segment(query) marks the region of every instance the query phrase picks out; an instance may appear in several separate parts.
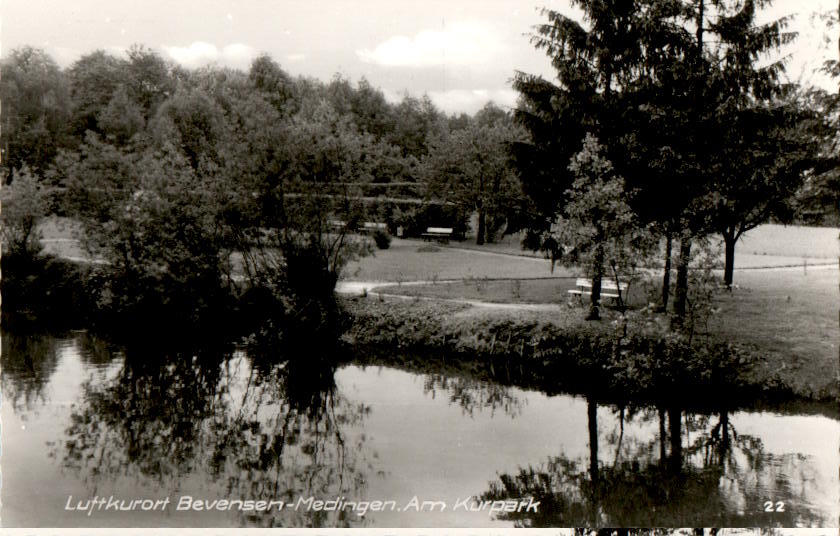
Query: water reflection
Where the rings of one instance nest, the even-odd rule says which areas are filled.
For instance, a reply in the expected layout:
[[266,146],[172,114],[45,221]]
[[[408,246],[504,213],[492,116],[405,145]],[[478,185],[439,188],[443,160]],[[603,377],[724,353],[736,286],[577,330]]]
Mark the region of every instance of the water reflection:
[[[334,368],[324,359],[278,359],[257,364],[243,352],[157,353],[146,351],[127,351],[121,367],[108,382],[88,381],[83,384],[83,402],[72,412],[64,441],[55,445],[63,466],[87,484],[89,495],[105,495],[124,481],[139,481],[165,491],[176,490],[217,498],[296,501],[299,497],[360,497],[364,492],[367,472],[371,466],[363,434],[345,435],[345,429],[360,426],[368,410],[363,404],[351,404],[335,392]],[[277,513],[239,512],[241,524],[265,526],[351,526],[360,521],[351,511],[323,511],[289,510]]]
[[[59,340],[30,333],[3,337],[3,519],[8,526],[141,526],[440,526],[747,526],[796,525],[833,526],[836,522],[840,499],[836,484],[838,422],[824,416],[717,410],[706,414],[676,406],[621,406],[594,396],[548,395],[496,381],[484,363],[399,359],[403,364],[370,366],[371,359],[358,355],[349,363],[330,346],[194,346],[149,340],[145,346],[114,347],[81,332]],[[174,505],[183,494],[206,499],[295,500],[299,498],[396,501],[402,507],[414,497],[447,502],[446,512],[370,511],[361,518],[353,510],[256,512],[151,512],[86,514],[64,511],[65,502],[112,494],[122,498],[170,496]],[[457,502],[483,491],[484,500],[533,498],[541,504],[537,511],[501,515],[453,509]],[[764,512],[764,502],[785,503],[784,512]]]
[[46,404],[47,399],[46,388],[57,366],[60,341],[51,337],[40,336],[36,334],[26,333],[22,334],[3,334],[0,352],[0,366],[2,370],[0,377],[0,385],[4,394],[4,402],[10,403],[15,411],[19,413],[32,410],[34,406]]
[[451,376],[441,373],[432,373],[425,376],[424,385],[424,392],[433,398],[440,392],[446,395],[450,403],[460,405],[465,415],[472,416],[485,409],[490,411],[492,417],[498,410],[509,416],[514,417],[521,413],[524,401],[512,393],[509,387],[464,376]]
[[9,403],[17,414],[23,416],[50,403],[50,383],[59,366],[59,362],[63,353],[72,352],[77,355],[83,363],[94,368],[104,368],[115,359],[114,351],[107,343],[90,335],[83,331],[72,332],[65,337],[57,337],[39,332],[25,331],[3,332],[0,353],[0,381],[5,403]]
[[618,431],[610,430],[606,443],[616,446],[612,462],[598,447],[602,444],[598,421],[598,406],[591,396],[587,401],[589,459],[571,459],[562,453],[513,473],[502,474],[481,497],[485,500],[501,500],[531,495],[540,499],[543,507],[539,512],[503,513],[498,517],[524,527],[579,526],[601,527],[622,526],[830,526],[837,521],[825,515],[811,502],[819,492],[813,468],[806,456],[794,453],[778,455],[767,452],[760,438],[738,433],[731,423],[726,410],[713,417],[682,412],[678,407],[642,411],[630,416],[644,423],[656,420],[658,431],[653,438],[624,440],[625,408],[619,408]]

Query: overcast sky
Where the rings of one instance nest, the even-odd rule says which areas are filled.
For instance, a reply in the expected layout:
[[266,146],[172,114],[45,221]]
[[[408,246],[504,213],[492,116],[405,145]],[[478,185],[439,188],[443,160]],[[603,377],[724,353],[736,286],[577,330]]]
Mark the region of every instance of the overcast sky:
[[[313,76],[326,81],[338,72],[355,82],[363,76],[386,93],[387,98],[397,101],[405,91],[419,96],[426,92],[443,111],[472,113],[490,99],[503,106],[514,106],[516,96],[509,83],[515,70],[552,76],[548,59],[529,44],[527,33],[542,20],[537,9],[543,6],[570,13],[567,0],[215,0],[3,0],[0,6],[2,55],[24,44],[43,48],[63,66],[68,66],[82,54],[101,48],[119,55],[133,43],[141,43],[188,67],[214,63],[245,69],[259,52],[270,53],[290,74]],[[810,15],[817,10],[837,9],[836,0],[775,0],[771,16],[799,13],[793,29],[800,31],[800,41],[789,51],[793,56],[788,68],[791,77],[812,79],[812,70],[825,59],[837,57],[837,37],[826,43],[824,26]]]

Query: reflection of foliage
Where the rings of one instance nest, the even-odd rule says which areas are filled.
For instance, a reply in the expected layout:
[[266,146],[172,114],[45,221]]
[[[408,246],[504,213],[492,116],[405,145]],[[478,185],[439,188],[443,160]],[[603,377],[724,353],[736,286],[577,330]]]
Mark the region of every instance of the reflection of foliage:
[[187,474],[192,469],[195,456],[195,443],[200,433],[200,423],[211,416],[213,408],[211,402],[219,375],[216,367],[198,365],[187,360],[177,360],[170,363],[128,359],[117,377],[104,388],[89,382],[83,385],[86,403],[71,415],[71,424],[67,431],[65,465],[88,473],[94,487],[99,479],[112,479],[120,476],[129,467],[142,476],[162,479],[166,475],[177,476]]
[[[807,460],[797,455],[775,456],[766,452],[759,438],[735,434],[725,412],[713,427],[707,417],[688,418],[692,428],[703,431],[691,443],[677,451],[672,438],[670,452],[666,457],[664,447],[655,455],[658,438],[636,445],[628,461],[615,461],[610,465],[598,462],[595,450],[597,471],[593,476],[591,460],[572,460],[562,455],[550,458],[542,464],[521,469],[515,474],[502,474],[481,497],[487,500],[500,500],[530,496],[541,503],[538,513],[517,512],[500,514],[500,518],[525,527],[561,526],[737,526],[820,526],[827,522],[820,513],[810,510],[803,494],[810,479]],[[785,504],[785,512],[766,513],[763,508],[768,496]],[[671,459],[676,451],[679,456],[678,464]]]
[[479,380],[470,377],[460,376],[453,376],[441,373],[432,373],[426,375],[424,383],[424,392],[434,398],[439,390],[448,394],[450,403],[457,403],[466,415],[473,416],[476,410],[480,412],[484,409],[489,409],[494,416],[496,410],[501,410],[507,415],[514,417],[521,413],[522,401],[510,392],[510,388],[497,383]]
[[[159,359],[152,353],[141,356],[129,353],[117,377],[104,385],[84,384],[85,403],[73,413],[63,446],[63,464],[83,475],[92,489],[122,478],[133,478],[178,490],[183,482],[207,475],[203,486],[223,496],[263,500],[291,500],[304,497],[358,497],[364,489],[366,469],[363,435],[345,436],[345,428],[358,426],[369,409],[350,404],[334,392],[333,367],[323,368],[323,360],[313,359],[319,366],[309,366],[301,359],[256,365],[243,351],[236,351],[231,355],[186,353]],[[354,512],[311,512],[290,510],[276,515],[240,513],[242,524],[344,526],[356,523]]]
[[1,374],[3,398],[11,404],[16,413],[24,409],[30,410],[39,401],[44,402],[46,397],[44,390],[56,368],[57,363],[58,343],[54,338],[38,334],[3,332],[2,337],[2,351],[0,355]]

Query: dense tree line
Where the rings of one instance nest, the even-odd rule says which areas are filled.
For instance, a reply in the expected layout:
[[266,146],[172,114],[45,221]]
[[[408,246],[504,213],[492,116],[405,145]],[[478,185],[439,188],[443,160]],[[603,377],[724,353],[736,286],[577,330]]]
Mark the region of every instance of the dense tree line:
[[[5,177],[4,232],[14,234],[3,246],[30,255],[38,250],[37,221],[48,214],[64,215],[82,224],[81,238],[91,257],[110,267],[100,288],[103,303],[126,314],[148,315],[162,308],[183,316],[222,305],[240,284],[281,297],[281,306],[290,316],[322,316],[340,271],[351,258],[367,253],[369,243],[350,232],[365,221],[386,221],[390,228],[442,224],[465,228],[473,211],[479,212],[477,241],[492,240],[517,213],[519,182],[506,156],[508,143],[523,136],[508,113],[489,103],[477,116],[446,117],[429,99],[407,96],[393,104],[364,79],[354,85],[340,75],[327,82],[290,75],[268,56],[257,57],[247,72],[215,67],[185,70],[147,48],[134,45],[123,58],[95,50],[63,70],[43,51],[29,47],[14,50],[4,62],[0,93],[3,104],[2,148]],[[440,210],[423,220],[430,208]]]

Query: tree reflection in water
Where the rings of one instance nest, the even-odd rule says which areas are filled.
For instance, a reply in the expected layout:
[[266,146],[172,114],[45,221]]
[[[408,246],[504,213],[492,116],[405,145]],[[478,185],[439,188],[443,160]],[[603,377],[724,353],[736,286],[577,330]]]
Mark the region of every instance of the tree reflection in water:
[[31,410],[36,405],[46,403],[45,389],[57,366],[59,347],[58,341],[51,337],[33,333],[19,332],[3,332],[2,337],[2,347],[0,351],[1,387],[5,399],[18,414],[24,414],[26,410]]
[[454,376],[443,373],[431,373],[424,376],[424,393],[434,399],[439,391],[446,393],[450,403],[459,405],[462,409],[464,414],[472,417],[475,413],[487,409],[494,415],[499,409],[506,415],[515,417],[521,413],[523,401],[511,393],[510,388],[494,382],[485,381],[465,376]]
[[[658,419],[660,433],[651,440],[627,442],[623,438],[624,410],[619,409],[619,430],[610,434],[607,439],[618,446],[611,464],[598,457],[599,434],[596,403],[589,397],[587,405],[590,453],[587,462],[560,454],[539,465],[520,469],[517,474],[502,474],[481,497],[484,501],[533,497],[540,502],[539,512],[502,513],[497,517],[525,527],[578,526],[600,527],[619,526],[824,526],[832,521],[809,509],[805,492],[812,477],[804,460],[797,454],[778,456],[766,452],[760,439],[738,434],[729,421],[728,412],[722,411],[712,426],[709,416],[686,415],[677,407],[643,411],[637,415],[643,422]],[[765,500],[784,502],[784,512],[764,512]],[[617,453],[627,452],[623,461]]]
[[[93,493],[119,479],[131,480],[166,491],[200,492],[204,497],[294,501],[299,497],[330,500],[344,495],[347,501],[362,498],[368,472],[372,471],[363,434],[347,434],[348,429],[359,426],[369,410],[363,404],[352,405],[336,393],[333,376],[335,369],[328,348],[309,348],[307,353],[280,360],[250,357],[243,351],[162,353],[129,351],[117,376],[105,384],[85,383],[83,402],[73,413],[61,454],[64,466],[78,472]],[[288,509],[277,514],[236,512],[242,524],[273,526],[348,526],[360,524],[353,511],[310,512]]]
[[70,348],[76,349],[82,362],[95,367],[104,367],[113,360],[112,349],[104,342],[83,332],[75,332],[69,338],[58,338],[50,334],[21,329],[11,331],[3,330],[1,338],[2,344],[0,351],[0,386],[5,401],[10,404],[16,414],[23,416],[39,407],[49,404],[47,387],[51,381],[59,363],[61,353]]

